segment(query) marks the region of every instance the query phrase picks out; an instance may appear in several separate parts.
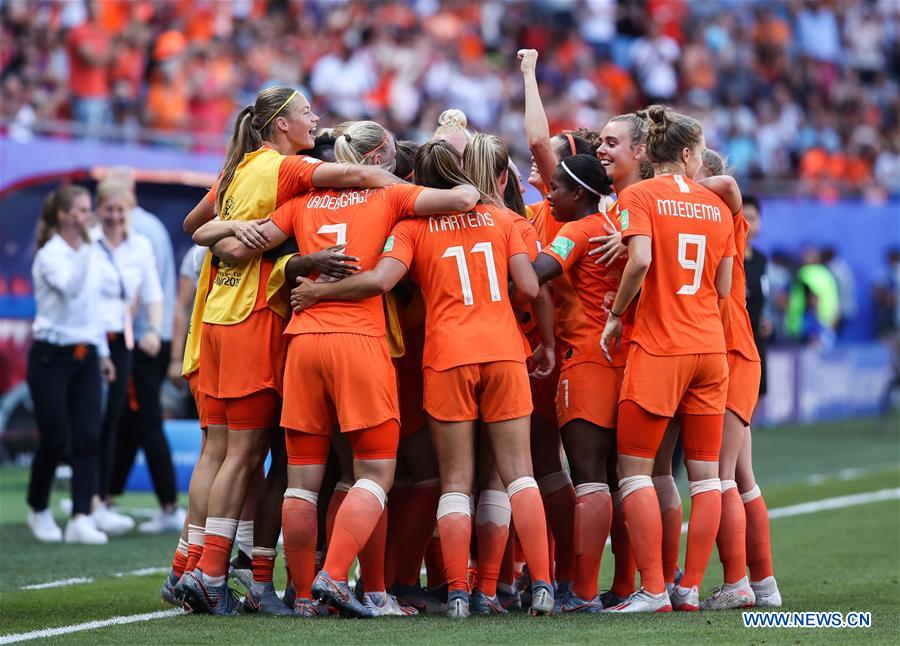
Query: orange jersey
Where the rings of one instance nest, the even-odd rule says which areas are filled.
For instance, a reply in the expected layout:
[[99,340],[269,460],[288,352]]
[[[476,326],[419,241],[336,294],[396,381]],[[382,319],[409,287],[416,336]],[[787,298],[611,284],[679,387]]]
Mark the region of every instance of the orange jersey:
[[[600,345],[600,339],[617,292],[626,260],[623,256],[611,267],[595,264],[595,258],[588,256],[590,238],[607,235],[605,224],[615,226],[611,218],[599,213],[565,224],[553,240],[542,252],[555,259],[569,278],[581,302],[584,321],[581,332],[576,338],[578,345],[572,347],[571,355],[567,349],[562,357],[563,367],[587,361],[606,364]],[[631,331],[632,317],[627,314],[623,319],[624,329],[621,349],[613,354],[613,366],[625,366]],[[628,313],[633,314],[631,306]]]
[[[555,333],[559,341],[557,352],[563,361],[574,356],[576,347],[587,347],[588,341],[586,331],[587,321],[579,298],[568,276],[563,275],[549,281],[554,307],[554,323]],[[552,217],[552,210],[548,201],[543,201],[530,205],[534,213],[533,223],[538,235],[542,249],[549,245],[563,225]]]
[[[541,244],[533,224],[526,218],[511,210],[507,210],[528,251],[529,259],[533,262],[537,257],[541,248]],[[536,326],[533,313],[530,305],[526,305],[517,310],[517,315],[519,323],[519,328],[526,337]],[[530,348],[527,338],[523,338],[523,342],[524,346]]]
[[732,285],[723,319],[723,323],[727,350],[738,352],[747,359],[753,361],[761,361],[754,339],[748,311],[746,305],[746,278],[744,266],[744,260],[747,238],[748,224],[744,217],[742,209],[738,213],[733,215],[735,251]]
[[[378,189],[318,190],[289,201],[272,214],[272,221],[286,234],[293,235],[302,254],[313,253],[337,244],[346,244],[345,254],[358,257],[362,271],[374,268],[391,228],[402,218],[413,214],[415,202],[423,187],[414,185],[398,184]],[[383,337],[386,333],[382,298],[379,296],[357,301],[323,301],[299,313],[293,313],[285,333],[290,334],[341,332]],[[321,276],[318,280],[331,280]]]
[[637,235],[651,237],[652,260],[641,290],[632,340],[650,354],[671,356],[688,354],[725,353],[726,347],[715,282],[716,270],[722,258],[735,255],[733,226],[728,207],[711,191],[690,179],[677,175],[667,175],[640,182],[623,190],[617,203],[624,239]]
[[426,339],[422,366],[442,371],[461,365],[507,360],[524,361],[524,350],[507,291],[509,258],[517,254],[528,254],[525,245],[506,209],[480,204],[470,212],[404,221],[396,226],[385,244],[383,257],[394,258],[413,270],[426,301]]

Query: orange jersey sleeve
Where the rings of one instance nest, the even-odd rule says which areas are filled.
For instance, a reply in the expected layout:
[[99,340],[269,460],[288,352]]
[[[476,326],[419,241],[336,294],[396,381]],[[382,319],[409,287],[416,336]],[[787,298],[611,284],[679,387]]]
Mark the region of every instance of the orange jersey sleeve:
[[734,245],[735,249],[733,269],[732,287],[727,302],[723,323],[727,350],[738,352],[747,359],[753,361],[759,361],[760,357],[754,339],[748,311],[746,305],[746,278],[744,266],[744,259],[749,226],[741,210],[733,216]]
[[281,204],[288,199],[298,194],[307,192],[314,188],[312,177],[316,168],[322,161],[311,157],[299,155],[290,155],[283,158],[278,170],[278,181],[276,199],[276,206]]
[[426,338],[423,365],[438,371],[461,365],[505,360],[524,361],[524,351],[507,291],[509,257],[528,252],[506,209],[481,204],[470,212],[404,221],[396,226],[385,244],[383,256],[395,259],[414,269],[426,303]]
[[624,240],[640,234],[651,238],[652,261],[641,290],[632,339],[650,354],[670,356],[684,354],[725,352],[726,347],[715,282],[715,273],[723,257],[734,254],[734,233],[729,209],[715,194],[692,180],[676,175],[667,175],[640,182],[625,189],[619,197],[618,207]]
[[205,196],[205,200],[211,205],[215,205],[216,201],[216,195],[219,185],[219,179],[216,180]]
[[[399,184],[377,189],[316,190],[291,200],[271,216],[278,227],[287,232],[288,221],[301,254],[311,253],[339,244],[346,244],[345,254],[359,257],[362,270],[371,269],[376,263],[391,229],[401,218],[413,215],[416,198],[424,188],[416,185]],[[372,336],[383,336],[386,332],[381,296],[358,301],[323,301],[302,312],[293,314],[287,330],[288,334],[323,332],[348,332]],[[320,276],[316,280],[331,280]]]
[[530,260],[534,261],[539,253],[542,247],[533,224],[523,217],[513,211],[509,211],[509,214],[526,247]]

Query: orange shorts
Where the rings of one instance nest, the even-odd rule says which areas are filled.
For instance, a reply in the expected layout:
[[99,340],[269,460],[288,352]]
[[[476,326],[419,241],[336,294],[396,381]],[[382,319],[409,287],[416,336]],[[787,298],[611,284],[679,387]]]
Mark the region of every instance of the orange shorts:
[[746,426],[749,426],[758,401],[761,376],[761,363],[757,361],[751,361],[738,352],[728,352],[727,359],[729,374],[729,379],[727,391],[726,408],[736,414]]
[[230,430],[246,430],[271,429],[278,428],[281,408],[281,396],[276,392],[270,389],[252,393],[243,397],[233,398],[217,398],[206,395],[206,417],[209,425],[227,425]]
[[330,435],[337,422],[342,433],[372,427],[391,419],[400,421],[397,400],[397,381],[386,338],[347,333],[311,333],[294,335],[290,338],[284,376],[285,399],[282,412],[281,426],[317,435]]
[[427,421],[423,408],[423,380],[422,357],[424,342],[424,325],[404,331],[405,354],[401,357],[394,359],[397,374],[400,418],[400,438],[404,439],[411,436],[427,425]]
[[661,356],[648,353],[636,343],[631,343],[619,401],[632,400],[652,414],[672,418],[676,412],[701,415],[724,414],[728,381],[728,369],[725,355],[717,353]]
[[[400,428],[397,420],[390,419],[374,427],[352,431],[347,433],[355,459],[365,460],[396,459]],[[288,465],[327,465],[332,440],[332,436],[308,433],[288,428],[285,435]]]
[[200,390],[210,396],[225,399],[241,397],[256,392],[269,389],[281,392],[287,342],[283,335],[285,323],[273,310],[266,308],[252,312],[243,322],[233,325],[222,325],[203,323],[200,356]]
[[556,409],[560,427],[575,419],[582,419],[603,428],[612,429],[616,427],[619,394],[621,389],[625,368],[602,365],[594,362],[582,362],[562,369],[557,390]]
[[[542,379],[530,378],[530,384],[534,413],[550,422],[553,426],[558,427],[557,413],[555,404],[557,387],[560,374],[559,361],[551,374],[546,378]],[[540,342],[540,336],[535,328],[529,334],[528,339],[533,350]]]
[[194,371],[187,378],[188,386],[195,403],[198,414],[199,421],[201,429],[206,429],[208,425],[206,406],[206,396],[199,389],[199,372]]
[[424,406],[427,413],[437,420],[450,422],[478,420],[489,423],[514,419],[530,415],[533,409],[525,363],[516,361],[497,361],[487,363],[462,365],[441,371],[424,368]]

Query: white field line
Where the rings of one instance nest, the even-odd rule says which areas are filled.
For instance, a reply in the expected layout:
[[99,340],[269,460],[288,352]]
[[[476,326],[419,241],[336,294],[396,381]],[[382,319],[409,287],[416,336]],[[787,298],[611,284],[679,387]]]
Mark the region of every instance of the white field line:
[[84,631],[97,629],[112,626],[129,624],[171,617],[184,614],[179,608],[148,613],[115,617],[109,619],[93,621],[64,627],[43,629],[30,632],[0,636],[0,644],[6,644],[45,638],[49,638]]
[[54,580],[43,583],[20,586],[19,590],[24,591],[31,591],[51,588],[64,587],[90,583],[94,583],[94,579],[90,577],[77,577],[68,579]]
[[[25,585],[20,587],[20,590],[38,590],[76,585],[93,583],[96,580],[92,577],[76,577],[72,578],[51,581],[42,583]],[[121,578],[133,576],[143,576],[160,574],[169,572],[168,568],[162,567],[145,567],[129,571],[113,573],[112,578]]]
[[[0,644],[5,644],[64,635],[107,627],[167,618],[184,614],[179,608],[149,613],[115,617],[108,619],[61,627],[44,629],[25,633],[11,634],[0,636]],[[878,502],[893,500],[900,500],[900,487],[871,492],[831,498],[774,509],[769,511],[770,518],[775,519],[804,515],[821,511],[840,509]],[[687,522],[682,527],[683,533],[687,528]]]

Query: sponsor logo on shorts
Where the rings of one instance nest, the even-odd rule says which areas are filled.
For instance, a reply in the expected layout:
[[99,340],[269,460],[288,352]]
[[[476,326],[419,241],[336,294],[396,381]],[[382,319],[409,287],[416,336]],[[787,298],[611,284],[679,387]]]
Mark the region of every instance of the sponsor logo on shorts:
[[557,236],[550,245],[552,251],[558,255],[564,260],[568,257],[575,245],[574,241],[562,236]]

